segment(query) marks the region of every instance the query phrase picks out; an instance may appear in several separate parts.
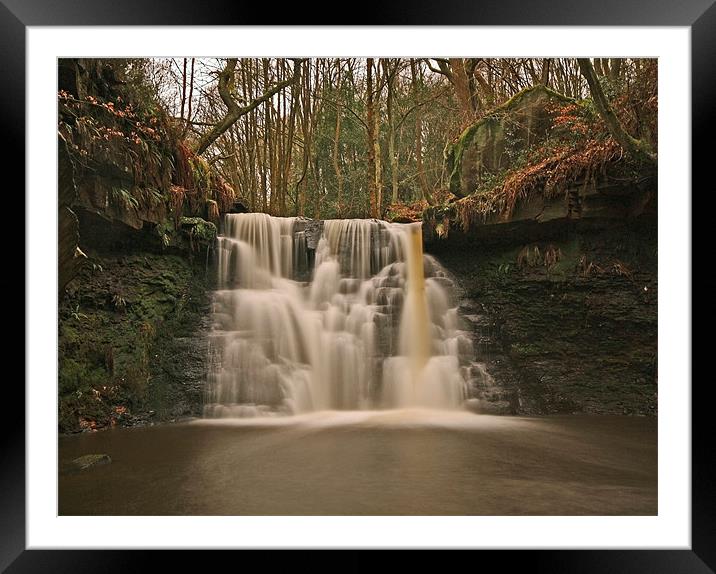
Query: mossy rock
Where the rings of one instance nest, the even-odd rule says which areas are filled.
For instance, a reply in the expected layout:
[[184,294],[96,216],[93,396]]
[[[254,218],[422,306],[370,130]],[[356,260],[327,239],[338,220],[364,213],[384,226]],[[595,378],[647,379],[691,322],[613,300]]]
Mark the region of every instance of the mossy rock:
[[448,145],[444,152],[447,170],[450,174],[449,179],[449,190],[458,197],[465,197],[473,193],[484,180],[503,172],[511,166],[519,153],[529,149],[545,139],[553,126],[547,106],[552,103],[568,103],[574,101],[542,85],[538,85],[523,90],[491,113],[466,128],[454,143]]
[[193,238],[206,243],[212,242],[217,237],[217,228],[215,224],[198,217],[181,217],[181,228],[191,234]]
[[[192,336],[201,322],[208,304],[206,271],[202,262],[196,265],[178,255],[141,253],[128,255],[90,253],[90,261],[75,279],[68,284],[67,295],[60,305],[59,328],[59,424],[61,432],[76,432],[86,428],[100,428],[126,423],[121,414],[129,411],[134,418],[149,410],[170,410],[153,397],[166,396],[166,402],[174,404],[178,396],[194,410],[195,385],[200,381],[193,364],[201,361],[202,357],[181,357],[189,375],[171,378],[165,377],[162,365],[177,359],[173,339]],[[191,393],[183,390],[190,387]]]

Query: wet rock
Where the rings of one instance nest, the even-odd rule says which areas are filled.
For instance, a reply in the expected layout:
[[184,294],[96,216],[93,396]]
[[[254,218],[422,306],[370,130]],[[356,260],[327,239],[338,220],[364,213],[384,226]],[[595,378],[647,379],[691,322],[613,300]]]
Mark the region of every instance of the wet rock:
[[321,220],[303,220],[303,231],[305,236],[306,246],[309,249],[315,250],[317,246],[323,231],[324,222]]
[[88,454],[74,459],[72,463],[74,467],[80,470],[84,470],[92,467],[99,466],[111,463],[112,461],[111,457],[106,454]]
[[438,275],[426,279],[429,281],[436,283],[449,293],[451,293],[454,288],[454,282],[450,278],[442,276],[436,276]]
[[[553,235],[559,228],[540,228],[542,236],[530,236],[531,246],[539,244],[542,252],[551,244],[560,250],[563,258],[553,267],[516,268],[516,259],[525,245],[509,230],[504,230],[504,243],[483,242],[468,258],[451,236],[434,253],[464,291],[458,310],[459,319],[472,336],[477,362],[483,363],[494,383],[513,404],[513,411],[520,414],[582,413],[599,414],[657,414],[657,299],[653,296],[657,291],[656,220],[644,219],[628,223],[602,222],[601,228],[575,226],[562,235]],[[471,399],[498,398],[488,387],[478,367],[469,372]],[[579,264],[583,260],[599,265],[601,270],[586,276]],[[624,277],[622,269],[628,269],[632,276]]]
[[510,402],[506,401],[497,401],[493,402],[482,399],[469,399],[464,403],[464,407],[469,411],[478,414],[505,415],[512,414],[512,408]]

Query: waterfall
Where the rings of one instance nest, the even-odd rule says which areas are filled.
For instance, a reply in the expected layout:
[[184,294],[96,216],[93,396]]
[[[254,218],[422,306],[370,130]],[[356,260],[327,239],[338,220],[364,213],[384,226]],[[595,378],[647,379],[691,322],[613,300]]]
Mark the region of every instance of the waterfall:
[[315,249],[315,264],[309,281],[300,281],[301,269],[308,269],[308,250],[302,219],[272,217],[265,214],[226,214],[222,234],[218,239],[218,289],[214,294],[210,360],[205,416],[230,417],[289,414],[332,409],[354,410],[415,407],[458,408],[464,400],[472,340],[458,328],[457,314],[448,277],[435,259],[422,253],[421,224],[394,224],[376,220],[326,220]]

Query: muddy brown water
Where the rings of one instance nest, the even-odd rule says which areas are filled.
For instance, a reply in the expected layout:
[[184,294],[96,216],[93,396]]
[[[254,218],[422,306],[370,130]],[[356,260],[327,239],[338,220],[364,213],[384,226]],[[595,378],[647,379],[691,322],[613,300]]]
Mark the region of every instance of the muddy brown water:
[[[657,422],[656,418],[607,416],[503,417],[413,410],[373,412],[327,412],[288,418],[197,421],[135,429],[116,429],[59,438],[59,515],[655,515],[657,511]],[[112,463],[80,471],[70,468],[73,458],[92,453],[109,453]]]

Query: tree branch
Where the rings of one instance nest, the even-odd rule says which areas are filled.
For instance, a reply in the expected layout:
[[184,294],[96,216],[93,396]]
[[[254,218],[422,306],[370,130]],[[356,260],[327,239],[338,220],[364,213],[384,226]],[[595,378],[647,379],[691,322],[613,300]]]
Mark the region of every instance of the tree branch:
[[432,58],[438,63],[439,69],[433,67],[429,59],[425,58],[424,61],[425,61],[429,69],[435,73],[445,76],[453,84],[453,78],[448,61],[444,59],[438,58]]
[[626,151],[636,157],[656,164],[657,156],[647,142],[632,137],[623,126],[611,108],[602,89],[591,61],[586,57],[577,59],[580,70],[587,82],[596,108],[599,114],[605,122],[610,133],[617,143]]
[[231,87],[233,83],[235,69],[237,62],[237,58],[227,59],[226,67],[219,73],[218,84],[218,92],[227,109],[227,113],[222,120],[200,138],[195,151],[197,155],[201,155],[225,132],[240,118],[253,110],[263,103],[269,100],[278,92],[297,81],[300,76],[300,64],[305,60],[301,59],[294,59],[294,69],[291,77],[271,87],[261,96],[241,108],[231,94]]

